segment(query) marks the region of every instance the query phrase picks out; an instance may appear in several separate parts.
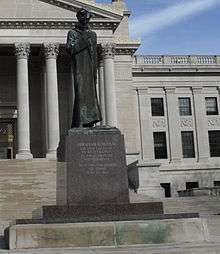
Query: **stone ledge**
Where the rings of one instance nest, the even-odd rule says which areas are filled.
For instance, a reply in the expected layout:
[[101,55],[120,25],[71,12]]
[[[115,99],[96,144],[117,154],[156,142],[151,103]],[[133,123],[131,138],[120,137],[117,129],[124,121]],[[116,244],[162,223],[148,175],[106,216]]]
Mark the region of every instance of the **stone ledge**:
[[141,244],[161,244],[184,243],[203,243],[208,241],[208,234],[205,229],[207,221],[205,219],[197,218],[192,218],[190,219],[186,219],[174,220],[176,219],[165,220],[125,222],[82,223],[68,224],[40,224],[20,225],[12,226],[9,230],[9,245],[10,249],[27,249],[50,248],[67,248],[84,247],[113,246],[111,247],[125,246]]

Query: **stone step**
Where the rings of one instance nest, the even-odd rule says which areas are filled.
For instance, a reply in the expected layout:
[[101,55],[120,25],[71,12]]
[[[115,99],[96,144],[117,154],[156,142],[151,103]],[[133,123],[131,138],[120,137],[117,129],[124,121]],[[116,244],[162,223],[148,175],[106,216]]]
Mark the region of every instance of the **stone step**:
[[142,245],[144,246],[119,247],[121,248],[72,248],[64,249],[66,248],[58,249],[42,249],[20,250],[12,250],[14,251],[6,250],[0,250],[0,254],[55,254],[53,253],[60,254],[220,254],[220,243],[200,243],[198,244],[183,244],[185,245],[180,244],[176,245],[177,244],[171,244],[173,245],[168,244],[156,246],[154,245],[148,246]]

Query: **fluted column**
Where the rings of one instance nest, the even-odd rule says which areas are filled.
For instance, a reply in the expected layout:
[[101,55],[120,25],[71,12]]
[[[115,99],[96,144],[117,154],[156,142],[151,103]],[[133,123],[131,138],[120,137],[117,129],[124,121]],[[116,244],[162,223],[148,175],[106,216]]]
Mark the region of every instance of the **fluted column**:
[[115,44],[112,43],[102,44],[102,50],[104,62],[104,70],[105,100],[106,120],[106,124],[110,126],[115,127],[117,126],[117,113],[116,98],[115,79],[114,60]]
[[99,61],[98,73],[99,85],[99,101],[101,109],[102,117],[103,121],[102,119],[102,125],[105,125],[106,124],[105,107],[105,91],[104,74],[104,63],[102,58],[100,58]]
[[15,54],[17,58],[17,108],[18,112],[17,121],[17,140],[18,138],[17,146],[17,150],[16,159],[29,159],[33,158],[33,157],[30,151],[30,127],[29,104],[29,92],[28,69],[28,59],[30,52],[30,43],[15,43]]
[[58,44],[50,43],[46,44],[44,44],[44,49],[46,61],[46,104],[47,113],[46,111],[47,123],[47,146],[48,144],[46,157],[50,159],[56,159],[57,155],[56,153],[60,137],[59,120],[59,113],[58,92],[57,69],[57,58],[59,50],[58,48]]

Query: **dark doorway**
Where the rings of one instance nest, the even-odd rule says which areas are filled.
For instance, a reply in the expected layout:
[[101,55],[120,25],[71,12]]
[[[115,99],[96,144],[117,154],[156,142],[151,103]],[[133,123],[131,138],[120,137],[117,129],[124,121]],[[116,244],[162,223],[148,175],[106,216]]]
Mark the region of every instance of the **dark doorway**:
[[171,187],[170,183],[162,183],[160,184],[163,189],[164,187],[165,192],[165,196],[166,198],[170,198],[171,196]]
[[199,188],[199,183],[197,182],[186,182],[186,190],[192,189],[195,188]]
[[15,150],[15,142],[16,144],[15,137],[15,121],[13,118],[12,120],[8,119],[0,119],[0,159],[13,159],[15,156],[16,151]]
[[214,181],[214,187],[220,187],[220,181]]

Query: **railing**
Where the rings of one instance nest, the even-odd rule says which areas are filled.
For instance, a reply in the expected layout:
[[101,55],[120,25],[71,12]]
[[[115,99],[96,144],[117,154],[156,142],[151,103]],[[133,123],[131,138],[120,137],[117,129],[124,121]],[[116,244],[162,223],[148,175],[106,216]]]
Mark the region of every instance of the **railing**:
[[192,55],[193,56],[181,55],[164,55],[166,56],[160,55],[146,55],[140,56],[142,55],[136,55],[138,56],[134,56],[134,64],[154,65],[213,65],[220,64],[220,56],[204,55],[200,55],[196,56]]
[[220,186],[218,187],[211,187],[195,188],[186,190],[178,191],[178,193],[179,197],[183,197],[196,196],[220,196]]

